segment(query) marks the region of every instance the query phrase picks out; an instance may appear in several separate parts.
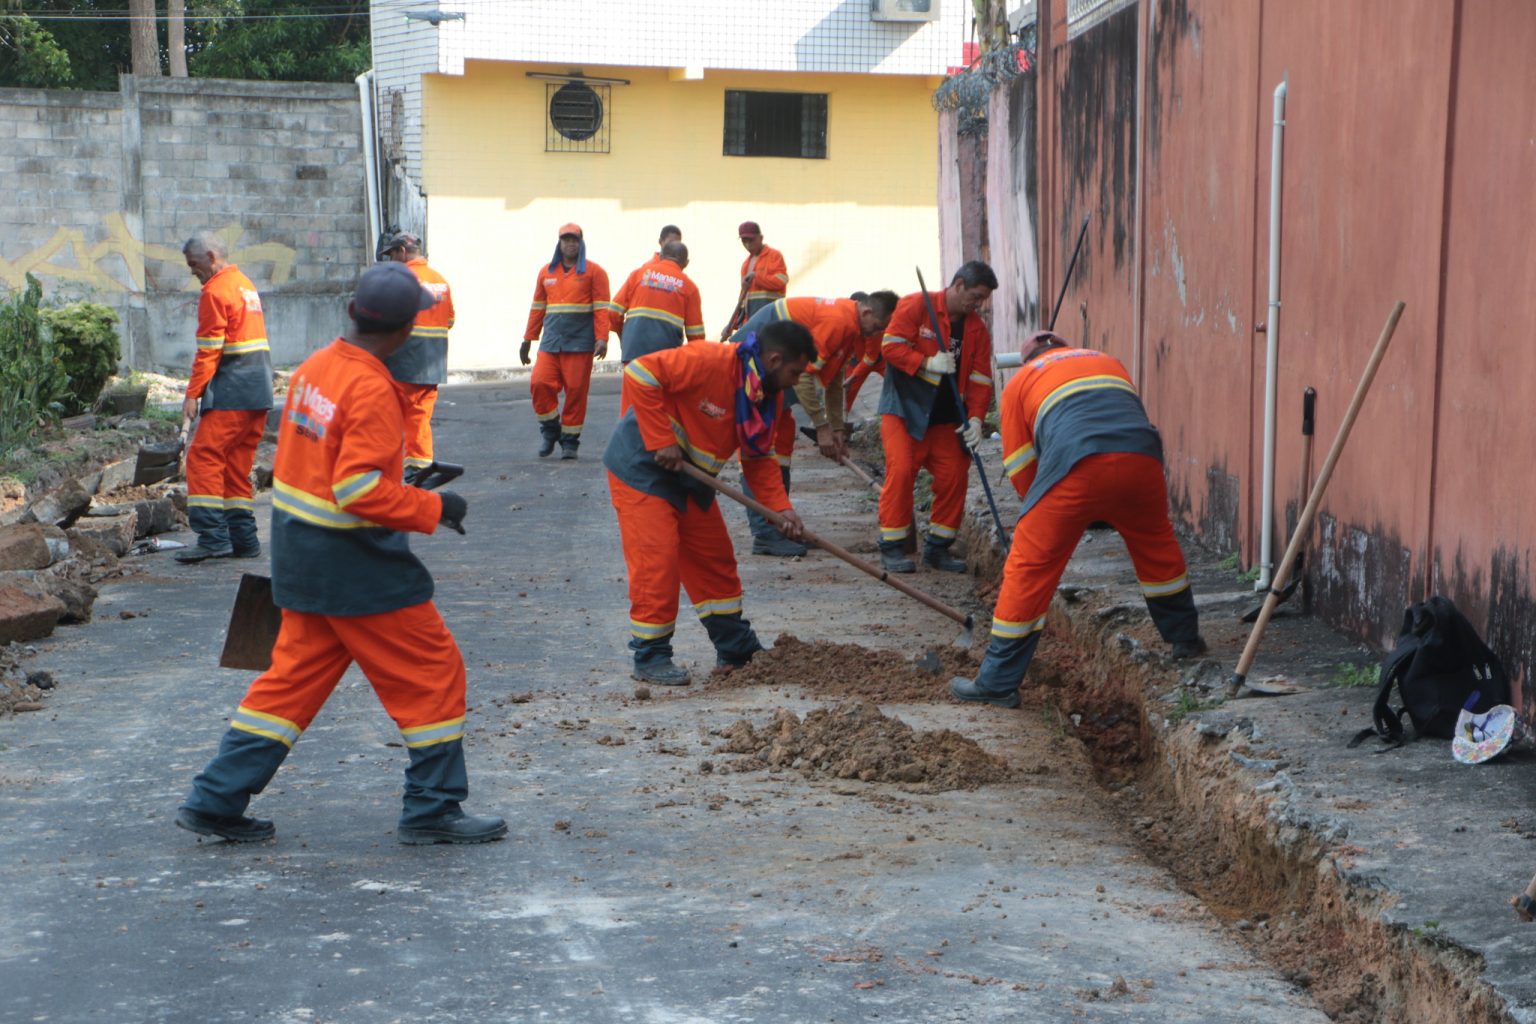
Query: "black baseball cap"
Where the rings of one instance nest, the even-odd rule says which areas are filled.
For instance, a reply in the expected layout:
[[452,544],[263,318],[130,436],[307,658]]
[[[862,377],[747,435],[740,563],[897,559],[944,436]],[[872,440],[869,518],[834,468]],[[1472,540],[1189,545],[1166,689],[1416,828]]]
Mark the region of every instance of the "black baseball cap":
[[364,319],[384,330],[394,330],[412,323],[419,311],[430,308],[437,301],[432,293],[423,288],[413,272],[402,263],[381,263],[370,267],[362,273],[355,290],[349,311],[354,319]]

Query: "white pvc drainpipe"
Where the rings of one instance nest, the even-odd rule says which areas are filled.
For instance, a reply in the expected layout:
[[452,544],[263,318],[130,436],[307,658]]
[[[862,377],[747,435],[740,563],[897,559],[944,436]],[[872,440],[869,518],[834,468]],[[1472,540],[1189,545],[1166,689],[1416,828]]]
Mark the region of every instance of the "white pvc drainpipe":
[[377,137],[375,129],[372,72],[368,70],[355,78],[359,91],[362,122],[362,138],[365,169],[365,186],[367,209],[367,226],[368,236],[365,243],[366,263],[373,263],[382,228],[380,210],[379,179],[377,157]]
[[1288,74],[1274,90],[1269,228],[1268,304],[1267,320],[1262,328],[1266,335],[1266,367],[1262,478],[1260,571],[1254,590],[1267,591],[1271,587],[1274,565],[1274,516],[1273,505],[1276,438],[1277,370],[1280,327],[1281,252],[1283,143]]

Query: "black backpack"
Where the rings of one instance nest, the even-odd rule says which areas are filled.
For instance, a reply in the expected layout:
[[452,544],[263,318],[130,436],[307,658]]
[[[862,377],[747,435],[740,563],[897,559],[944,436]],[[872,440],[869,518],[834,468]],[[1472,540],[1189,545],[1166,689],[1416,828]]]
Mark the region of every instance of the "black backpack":
[[[1478,714],[1510,701],[1510,687],[1505,667],[1450,600],[1437,595],[1407,608],[1396,645],[1383,661],[1373,713],[1374,726],[1358,733],[1348,745],[1352,748],[1374,733],[1392,747],[1400,746],[1406,737],[1401,718],[1406,713],[1417,737],[1452,738],[1460,711],[1465,707]],[[1393,709],[1390,703],[1394,685],[1398,690],[1403,706]]]

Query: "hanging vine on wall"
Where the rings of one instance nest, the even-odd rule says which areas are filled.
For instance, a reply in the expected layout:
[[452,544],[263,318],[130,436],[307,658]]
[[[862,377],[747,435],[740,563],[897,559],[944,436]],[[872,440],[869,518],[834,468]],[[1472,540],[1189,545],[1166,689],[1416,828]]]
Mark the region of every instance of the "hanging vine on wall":
[[958,133],[962,135],[978,135],[986,132],[988,103],[991,92],[1018,77],[1034,74],[1034,52],[1032,47],[1019,43],[985,50],[965,69],[948,77],[934,92],[932,102],[937,111],[955,111],[958,115]]

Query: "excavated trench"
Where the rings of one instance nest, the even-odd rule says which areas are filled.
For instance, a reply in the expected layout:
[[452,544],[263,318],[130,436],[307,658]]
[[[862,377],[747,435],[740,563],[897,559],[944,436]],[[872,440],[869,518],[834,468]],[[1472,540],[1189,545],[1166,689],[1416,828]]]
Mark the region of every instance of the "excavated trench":
[[1256,786],[1234,757],[1265,758],[1277,754],[1255,741],[1251,723],[1229,711],[1168,722],[1158,696],[1177,684],[1171,668],[1079,595],[1054,602],[1046,636],[1026,684],[1026,702],[1055,717],[1083,744],[1109,807],[1144,851],[1229,925],[1237,938],[1309,994],[1331,1018],[1351,1024],[1487,1024],[1512,1021],[1499,998],[1481,980],[1482,958],[1379,920],[1395,896],[1351,878],[1352,856],[1363,851],[1332,838],[1290,808],[1282,787],[1273,782]]

